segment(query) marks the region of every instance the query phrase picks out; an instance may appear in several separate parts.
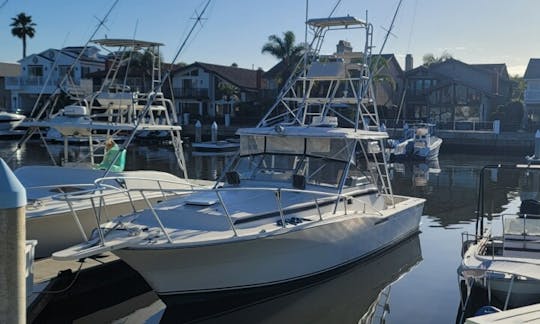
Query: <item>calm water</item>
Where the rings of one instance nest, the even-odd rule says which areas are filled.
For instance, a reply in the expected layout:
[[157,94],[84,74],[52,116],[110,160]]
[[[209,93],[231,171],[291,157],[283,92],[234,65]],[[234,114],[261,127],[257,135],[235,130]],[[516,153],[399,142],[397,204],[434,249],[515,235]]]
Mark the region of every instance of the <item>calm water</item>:
[[[204,323],[353,323],[378,323],[384,320],[388,323],[454,323],[459,309],[459,294],[456,270],[460,262],[461,235],[463,231],[474,232],[474,217],[479,169],[489,163],[523,161],[523,156],[500,156],[470,155],[442,153],[437,163],[414,165],[396,164],[392,170],[394,193],[422,197],[427,199],[422,220],[421,233],[393,249],[349,269],[340,275],[319,284],[282,296],[273,298],[197,321]],[[202,314],[208,315],[213,313],[211,305],[204,305],[202,310],[184,309],[165,310],[163,305],[151,292],[91,314],[74,315],[78,323],[138,323],[179,322],[183,319]],[[172,151],[167,148],[139,145],[128,150],[127,169],[155,169],[177,173]],[[186,157],[191,178],[215,179],[228,161],[227,157],[194,156],[188,152]],[[35,141],[18,152],[13,165],[17,166],[35,163],[47,163],[47,152]],[[502,194],[493,196],[491,205],[495,210],[507,204],[511,198]],[[6,159],[13,150],[14,142],[3,141],[0,156]],[[61,150],[60,145],[52,148],[52,155],[58,157]],[[72,154],[84,154],[85,147],[75,148]],[[81,303],[87,303],[92,301],[82,299]]]

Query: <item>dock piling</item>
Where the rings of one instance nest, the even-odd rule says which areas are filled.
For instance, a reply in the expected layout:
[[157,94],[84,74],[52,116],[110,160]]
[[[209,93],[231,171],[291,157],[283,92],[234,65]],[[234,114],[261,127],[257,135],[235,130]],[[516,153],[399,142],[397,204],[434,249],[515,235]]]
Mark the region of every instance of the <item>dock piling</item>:
[[0,195],[3,199],[0,199],[0,307],[0,323],[26,323],[26,255],[25,251],[26,247],[25,208],[27,202],[25,189],[2,158],[0,158]]
[[211,141],[212,143],[216,143],[218,139],[218,126],[216,122],[214,121],[211,126]]
[[539,159],[540,157],[540,130],[537,130],[535,134],[535,142],[534,157],[535,159]]
[[195,124],[195,142],[198,143],[202,141],[202,125],[200,121],[198,119]]

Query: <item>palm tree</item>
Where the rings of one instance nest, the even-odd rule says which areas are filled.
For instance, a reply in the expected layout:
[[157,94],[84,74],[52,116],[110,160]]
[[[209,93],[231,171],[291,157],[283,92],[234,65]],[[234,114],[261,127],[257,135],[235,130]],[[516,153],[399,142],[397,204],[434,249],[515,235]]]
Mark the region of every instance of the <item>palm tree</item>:
[[261,53],[268,53],[279,59],[283,62],[284,68],[282,72],[282,76],[290,74],[293,67],[298,61],[305,49],[303,45],[295,45],[295,34],[291,31],[287,31],[283,33],[283,38],[281,38],[275,34],[268,37],[268,42],[262,47]]
[[23,45],[23,58],[27,57],[26,56],[26,37],[33,38],[35,34],[35,28],[36,24],[32,22],[32,17],[25,14],[21,12],[16,17],[12,18],[13,22],[9,25],[12,27],[11,31],[12,35],[22,39]]
[[264,53],[268,53],[285,62],[286,65],[289,65],[303,53],[304,47],[300,45],[295,45],[295,34],[291,31],[287,31],[283,33],[283,39],[276,35],[270,35],[268,38],[269,42],[264,45],[261,52]]
[[424,66],[428,66],[435,63],[439,63],[453,58],[451,54],[446,51],[444,51],[441,55],[440,57],[436,57],[431,53],[425,54],[423,57],[423,64]]

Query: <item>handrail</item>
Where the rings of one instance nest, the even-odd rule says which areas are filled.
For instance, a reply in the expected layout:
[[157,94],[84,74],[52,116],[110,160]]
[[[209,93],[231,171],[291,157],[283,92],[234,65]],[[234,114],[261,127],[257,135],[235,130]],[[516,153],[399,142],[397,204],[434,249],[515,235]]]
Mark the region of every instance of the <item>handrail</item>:
[[[371,208],[374,214],[383,215],[381,211],[365,202],[353,196],[354,192],[338,194],[312,190],[283,188],[277,187],[246,187],[238,188],[234,187],[216,188],[206,188],[202,189],[192,187],[192,190],[173,189],[163,189],[163,187],[155,188],[123,188],[118,190],[110,191],[101,190],[106,188],[101,186],[103,180],[107,179],[128,178],[126,177],[108,177],[96,180],[96,185],[100,185],[95,188],[92,195],[82,195],[78,193],[69,193],[58,195],[58,199],[62,199],[68,201],[90,199],[93,204],[93,199],[100,198],[100,210],[101,208],[101,203],[106,206],[105,196],[121,193],[126,193],[131,199],[130,192],[139,192],[144,199],[149,209],[158,223],[161,231],[165,236],[169,243],[173,242],[166,230],[157,213],[149,201],[144,193],[148,191],[173,192],[177,193],[182,191],[191,192],[214,192],[223,210],[234,236],[238,236],[238,232],[236,228],[235,223],[227,205],[223,198],[222,193],[229,191],[268,191],[273,192],[276,198],[276,202],[283,228],[287,227],[285,212],[293,205],[283,208],[282,203],[282,197],[284,192],[310,194],[325,197],[321,199],[315,197],[312,202],[317,211],[318,217],[318,221],[323,221],[323,215],[320,209],[321,200],[326,201],[343,200],[343,205],[344,215],[347,215],[347,201],[354,200],[364,205],[361,213],[366,213],[366,207]],[[99,223],[97,228],[98,234],[102,245],[105,244],[105,235]],[[178,183],[170,180],[148,179],[158,182],[163,181],[167,182]],[[101,218],[101,212],[96,213],[96,220],[99,222]],[[300,203],[298,207],[311,201],[308,200]],[[100,193],[94,193],[97,191],[103,191]],[[337,213],[334,210],[333,214]],[[136,212],[134,208],[133,212]]]

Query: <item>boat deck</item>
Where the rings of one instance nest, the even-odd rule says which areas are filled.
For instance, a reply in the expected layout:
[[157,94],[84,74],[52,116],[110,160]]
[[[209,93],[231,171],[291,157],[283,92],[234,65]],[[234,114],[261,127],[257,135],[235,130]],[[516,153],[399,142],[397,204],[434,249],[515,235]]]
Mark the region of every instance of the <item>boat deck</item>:
[[499,324],[520,323],[535,323],[540,321],[540,304],[533,304],[535,305],[526,306],[500,312],[469,318],[465,321],[465,324],[480,324],[495,323]]

